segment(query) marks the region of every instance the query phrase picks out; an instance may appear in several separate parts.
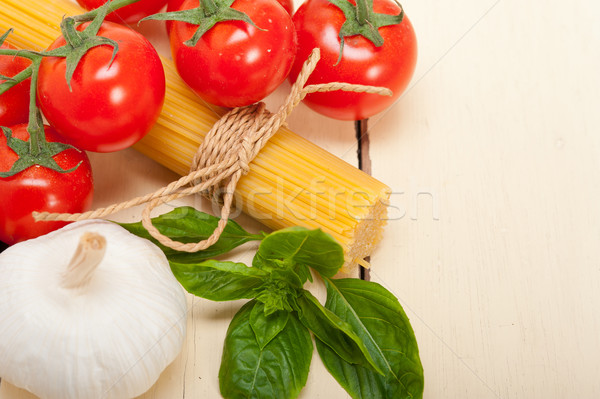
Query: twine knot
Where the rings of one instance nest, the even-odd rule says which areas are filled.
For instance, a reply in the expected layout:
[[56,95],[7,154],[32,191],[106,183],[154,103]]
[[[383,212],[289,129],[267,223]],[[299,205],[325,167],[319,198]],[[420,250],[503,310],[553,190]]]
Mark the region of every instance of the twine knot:
[[[213,165],[231,165],[239,170],[239,176],[249,173],[250,168],[249,164],[260,150],[257,134],[260,128],[268,119],[271,115],[266,109],[265,104],[261,102],[244,107],[234,108],[219,119],[205,137],[192,160],[190,174]],[[209,197],[216,197],[225,187],[227,182],[222,182],[209,188]],[[218,172],[214,172],[210,174],[203,174],[192,183],[198,185],[205,182]]]
[[[194,252],[205,249],[216,243],[226,226],[231,210],[235,189],[240,178],[249,172],[251,162],[274,134],[278,131],[292,111],[309,93],[337,90],[372,93],[389,96],[393,93],[386,88],[337,82],[305,86],[321,55],[318,48],[311,52],[285,101],[276,113],[271,113],[265,109],[265,104],[261,102],[244,107],[234,108],[217,121],[205,137],[193,159],[189,174],[150,194],[104,208],[79,214],[38,212],[33,212],[34,220],[51,220],[74,221],[97,218],[103,218],[113,213],[139,205],[147,204],[142,213],[142,224],[155,239],[163,245],[179,251]],[[158,231],[151,222],[151,211],[160,204],[197,193],[202,193],[221,205],[220,220],[217,227],[210,237],[197,243],[182,243],[172,240]]]

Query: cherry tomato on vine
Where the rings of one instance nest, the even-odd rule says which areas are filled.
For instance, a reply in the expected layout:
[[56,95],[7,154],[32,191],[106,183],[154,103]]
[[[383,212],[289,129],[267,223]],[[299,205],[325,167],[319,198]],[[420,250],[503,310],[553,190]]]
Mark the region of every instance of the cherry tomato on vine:
[[[108,45],[95,46],[85,54],[76,68],[71,82],[72,92],[68,86],[65,78],[66,62],[64,57],[46,57],[42,60],[39,71],[38,92],[38,100],[41,110],[48,121],[69,144],[81,149],[98,152],[110,152],[120,150],[132,145],[143,137],[155,123],[160,114],[165,97],[165,76],[161,61],[155,49],[146,38],[128,27],[110,22],[104,22],[97,35],[114,40],[119,44],[118,53],[111,63],[113,48]],[[61,46],[66,43],[61,35],[49,48],[53,49]],[[82,24],[77,30],[83,29],[88,24]]]
[[[10,126],[21,123],[27,122],[29,114],[30,84],[31,80],[27,79],[0,95],[0,126]],[[0,75],[7,77],[13,77],[28,67],[32,62],[25,58],[6,55],[0,55]],[[0,48],[16,49],[14,46],[4,43]],[[0,79],[0,84],[6,80]]]
[[[188,46],[184,43],[192,37],[198,28],[197,25],[179,21],[171,21],[169,31],[172,54],[178,72],[182,78],[200,97],[212,104],[228,107],[245,106],[259,101],[275,90],[287,77],[296,53],[296,35],[290,15],[274,0],[235,0],[231,6],[232,9],[245,13],[256,26],[240,20],[219,22],[202,35],[195,46]],[[199,0],[182,0],[178,10],[188,10],[199,6]]]
[[[75,213],[87,211],[91,205],[93,193],[93,181],[90,163],[85,152],[71,148],[61,152],[53,157],[57,164],[64,169],[70,169],[82,162],[74,171],[67,173],[62,173],[37,165],[32,166],[10,177],[0,177],[0,241],[10,245],[18,242],[45,234],[64,226],[66,222],[35,222],[31,214],[34,211],[63,212]],[[17,159],[15,152],[7,146],[7,139],[0,131],[0,172],[5,172],[9,170]],[[26,123],[11,127],[13,137],[24,140],[29,138]],[[47,141],[52,142],[58,141],[59,137],[51,127],[45,125],[44,129]]]
[[[147,16],[155,13],[159,11],[167,4],[167,0],[139,0],[137,2],[121,8],[107,15],[105,20],[120,23],[132,24]],[[77,0],[80,6],[81,6],[87,10],[95,9],[105,4],[107,0]]]
[[[368,118],[392,105],[407,87],[415,69],[417,56],[416,36],[409,20],[405,14],[400,24],[379,27],[378,31],[383,39],[383,45],[377,47],[365,37],[357,35],[345,37],[343,50],[339,64],[340,43],[339,32],[346,19],[341,9],[326,0],[307,0],[295,13],[293,19],[298,34],[298,51],[295,62],[290,73],[290,81],[295,81],[304,61],[316,46],[321,49],[321,59],[306,84],[338,82],[387,87],[392,90],[394,96],[390,97],[373,94],[336,91],[308,94],[303,102],[317,112],[336,119],[347,120],[358,120]],[[402,9],[392,0],[373,0],[373,9],[375,13],[398,15]]]
[[[293,13],[293,8],[294,10],[293,1],[291,0],[277,0],[291,16]],[[168,3],[168,11],[174,11],[180,8],[181,4],[186,0],[169,0]]]

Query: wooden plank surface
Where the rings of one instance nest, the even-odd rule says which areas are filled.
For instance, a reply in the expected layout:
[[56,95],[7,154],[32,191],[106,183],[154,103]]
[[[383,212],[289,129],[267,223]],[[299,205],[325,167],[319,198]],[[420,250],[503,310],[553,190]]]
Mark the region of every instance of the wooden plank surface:
[[[518,2],[514,0],[460,0],[449,2],[405,0],[403,4],[416,30],[419,41],[419,62],[413,85],[394,107],[368,121],[369,155],[373,175],[393,187],[389,221],[384,240],[372,258],[371,277],[396,294],[410,317],[419,342],[426,378],[425,398],[530,399],[575,397],[600,398],[600,380],[596,377],[600,354],[600,180],[600,76],[600,5],[590,0]],[[190,297],[189,336],[182,353],[144,398],[219,398],[217,374],[225,328],[240,303],[217,304]],[[153,190],[176,176],[132,150],[113,154],[91,154],[97,183],[96,207]],[[357,165],[354,127],[351,123],[330,121],[301,106],[288,122],[293,130]],[[315,359],[303,398],[344,398],[348,397]],[[4,382],[0,383],[0,399],[31,399],[31,395]],[[260,230],[260,224],[242,216],[239,221],[250,230]],[[251,257],[252,247],[245,247],[234,259],[247,262]],[[119,220],[137,220],[140,209],[118,215]],[[268,100],[275,105],[285,94],[285,86]],[[182,202],[205,207],[199,198]]]
[[391,221],[380,249],[373,257],[373,280],[383,283],[398,296],[408,312],[419,341],[426,379],[425,398],[600,398],[600,382],[597,371],[600,358],[600,180],[599,158],[600,54],[599,3],[591,1],[568,2],[467,1],[450,2],[403,1],[420,38],[420,60],[413,87],[389,112],[369,120],[373,174],[392,186],[397,218]]

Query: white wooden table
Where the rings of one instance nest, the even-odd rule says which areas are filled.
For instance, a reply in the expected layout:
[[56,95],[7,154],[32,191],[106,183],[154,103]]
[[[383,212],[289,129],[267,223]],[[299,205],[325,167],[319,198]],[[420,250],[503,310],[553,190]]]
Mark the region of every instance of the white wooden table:
[[[390,218],[383,242],[372,257],[371,279],[383,284],[399,298],[412,322],[419,344],[426,379],[425,398],[531,399],[600,397],[600,210],[600,7],[600,3],[589,0],[572,1],[460,0],[451,2],[404,0],[403,4],[418,34],[420,56],[412,86],[394,107],[368,121],[368,145],[363,148],[365,166],[370,165],[372,174],[393,188]],[[226,327],[241,303],[218,304],[190,297],[189,337],[181,354],[144,398],[219,398],[217,374]],[[177,176],[131,149],[119,153],[91,155],[96,175],[96,207],[151,191]],[[288,122],[291,128],[351,163],[358,164],[354,124],[328,120],[301,106]],[[335,399],[348,397],[315,357],[308,384],[300,397]],[[30,399],[31,395],[4,382],[0,383],[0,399]],[[237,220],[252,231],[262,226],[243,216]],[[253,247],[249,246],[234,259],[249,262]],[[119,220],[138,220],[139,210],[118,215]],[[275,105],[283,98],[288,87],[284,87],[268,100]],[[200,198],[187,200],[203,208]]]

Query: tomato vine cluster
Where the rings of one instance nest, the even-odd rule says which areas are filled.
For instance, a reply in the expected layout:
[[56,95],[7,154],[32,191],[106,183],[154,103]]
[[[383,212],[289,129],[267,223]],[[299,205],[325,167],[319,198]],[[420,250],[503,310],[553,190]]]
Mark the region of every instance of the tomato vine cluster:
[[[148,19],[166,20],[172,55],[177,71],[192,90],[207,102],[224,107],[246,106],[262,100],[288,79],[293,83],[309,53],[316,47],[320,47],[322,57],[307,84],[337,82],[387,87],[395,94],[387,99],[376,94],[341,92],[312,93],[304,101],[309,107],[329,117],[345,120],[355,120],[367,118],[391,106],[406,88],[414,71],[417,53],[415,33],[402,8],[394,0],[306,0],[292,16],[293,2],[289,0],[76,0],[89,12],[64,19],[61,24],[62,35],[44,51],[17,50],[5,43],[11,32],[6,32],[0,40],[0,150],[0,241],[10,244],[46,233],[61,226],[63,222],[34,222],[31,211],[81,212],[90,208],[93,191],[91,167],[85,151],[106,152],[118,151],[131,146],[146,135],[160,115],[166,90],[164,69],[156,50],[144,36],[127,25]],[[166,7],[166,12],[156,13]]]

